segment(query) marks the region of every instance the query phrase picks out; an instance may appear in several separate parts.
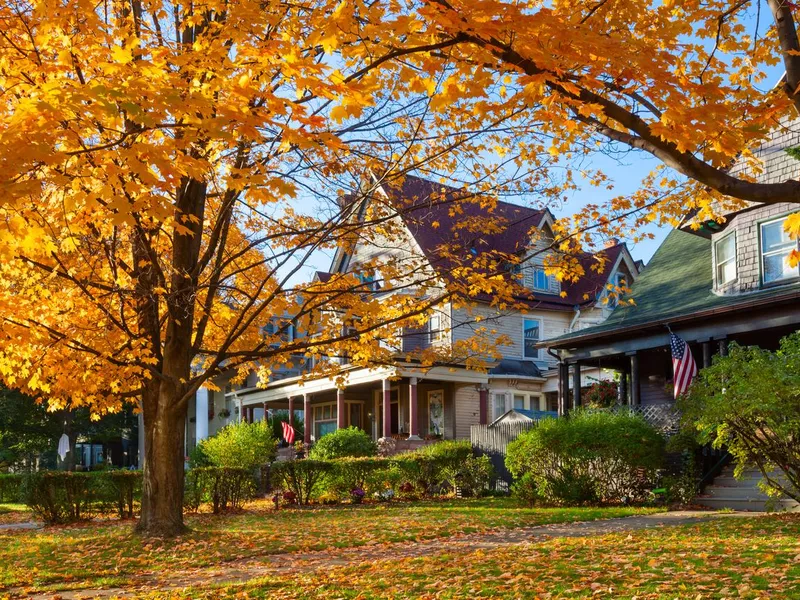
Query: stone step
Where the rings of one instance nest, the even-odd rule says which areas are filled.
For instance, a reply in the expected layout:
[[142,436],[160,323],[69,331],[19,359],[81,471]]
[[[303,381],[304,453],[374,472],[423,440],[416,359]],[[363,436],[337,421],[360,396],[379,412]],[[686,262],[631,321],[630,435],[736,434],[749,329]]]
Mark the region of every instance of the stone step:
[[792,500],[776,500],[769,502],[762,500],[746,500],[738,498],[712,497],[700,497],[695,500],[696,504],[718,510],[723,509],[730,509],[740,511],[756,511],[761,512],[769,510],[795,512],[800,511],[800,504]]

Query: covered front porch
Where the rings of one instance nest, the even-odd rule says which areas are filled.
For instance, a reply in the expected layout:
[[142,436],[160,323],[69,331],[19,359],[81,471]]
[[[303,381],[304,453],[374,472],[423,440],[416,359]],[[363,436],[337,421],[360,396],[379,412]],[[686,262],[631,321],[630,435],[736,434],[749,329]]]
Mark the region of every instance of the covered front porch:
[[655,412],[657,407],[674,407],[672,358],[670,348],[670,330],[687,342],[698,369],[710,366],[715,355],[726,355],[729,343],[735,342],[741,345],[755,345],[768,349],[777,349],[781,338],[797,330],[800,325],[800,312],[792,305],[772,305],[767,311],[757,307],[744,307],[738,310],[719,311],[715,314],[699,314],[643,324],[633,328],[594,328],[555,340],[550,347],[559,354],[559,414],[583,405],[582,394],[587,382],[581,375],[587,367],[616,371],[618,375],[618,396],[620,404],[626,404],[642,412]]
[[355,370],[346,374],[344,387],[338,387],[336,381],[330,377],[303,382],[300,378],[275,381],[265,389],[239,390],[228,394],[236,405],[243,420],[252,421],[265,418],[270,410],[288,410],[294,428],[295,415],[302,413],[304,426],[296,430],[296,437],[309,445],[332,431],[352,426],[364,429],[373,439],[390,438],[396,440],[397,449],[410,449],[441,439],[453,439],[456,435],[456,397],[460,390],[471,386],[479,397],[479,402],[485,411],[487,391],[475,389],[487,376],[474,372],[452,373],[445,369],[434,369],[423,372],[397,369],[367,370]]

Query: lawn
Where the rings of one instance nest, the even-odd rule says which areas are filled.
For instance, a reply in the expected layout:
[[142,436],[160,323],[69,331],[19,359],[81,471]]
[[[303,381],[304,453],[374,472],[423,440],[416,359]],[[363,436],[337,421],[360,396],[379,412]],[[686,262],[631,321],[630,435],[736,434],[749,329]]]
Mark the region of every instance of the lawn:
[[0,587],[28,586],[32,589],[71,587],[83,588],[101,585],[124,585],[128,576],[215,565],[248,557],[303,550],[316,550],[435,538],[494,529],[625,516],[655,511],[641,508],[527,508],[508,498],[488,498],[475,500],[327,507],[275,511],[265,502],[254,504],[245,513],[221,516],[197,515],[187,518],[193,532],[178,540],[144,541],[133,533],[131,522],[105,521],[33,531],[0,531]]
[[180,593],[154,594],[153,598],[267,598],[271,599],[398,598],[582,598],[587,597],[644,599],[800,598],[800,515],[744,518],[733,516],[693,525],[661,528],[583,538],[561,538],[457,555],[446,552],[434,556],[386,561],[371,564],[264,578],[245,584],[213,589],[191,589]]

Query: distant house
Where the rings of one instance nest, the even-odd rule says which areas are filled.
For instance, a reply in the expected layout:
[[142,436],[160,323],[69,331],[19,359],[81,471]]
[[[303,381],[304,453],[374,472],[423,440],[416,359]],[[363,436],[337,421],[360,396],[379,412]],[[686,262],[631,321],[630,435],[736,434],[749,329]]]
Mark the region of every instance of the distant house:
[[[270,409],[303,410],[306,442],[311,442],[336,429],[353,425],[364,429],[376,439],[389,436],[417,440],[425,438],[469,438],[471,424],[488,424],[513,409],[527,411],[557,411],[557,360],[538,345],[541,341],[604,321],[614,305],[606,300],[608,284],[634,283],[640,268],[623,244],[613,243],[596,254],[585,254],[580,259],[587,275],[574,283],[564,284],[546,273],[544,263],[552,237],[553,216],[546,210],[537,210],[502,201],[491,215],[501,217],[509,224],[502,233],[457,233],[457,224],[466,219],[486,217],[490,214],[476,202],[465,205],[465,214],[454,216],[443,204],[427,200],[442,192],[442,185],[408,175],[400,187],[386,187],[376,192],[398,204],[413,201],[414,209],[402,214],[402,235],[383,246],[362,244],[350,252],[337,251],[329,270],[315,275],[321,282],[343,273],[360,273],[360,265],[381,252],[398,252],[426,262],[429,268],[443,277],[448,276],[448,259],[439,253],[439,247],[457,238],[467,252],[477,255],[492,248],[524,259],[515,274],[520,277],[519,300],[527,305],[526,311],[491,307],[491,297],[477,295],[473,312],[447,304],[440,306],[424,328],[403,331],[403,346],[394,365],[376,370],[344,366],[348,383],[346,389],[338,391],[333,380],[324,378],[303,382],[287,373],[258,389],[254,375],[242,387],[213,393],[198,401],[196,439],[200,439],[223,423],[235,418],[260,419]],[[506,335],[512,342],[502,348],[503,358],[484,373],[468,369],[463,365],[436,366],[422,373],[415,365],[405,364],[402,355],[412,349],[451,344],[476,336],[487,323],[492,336]]]

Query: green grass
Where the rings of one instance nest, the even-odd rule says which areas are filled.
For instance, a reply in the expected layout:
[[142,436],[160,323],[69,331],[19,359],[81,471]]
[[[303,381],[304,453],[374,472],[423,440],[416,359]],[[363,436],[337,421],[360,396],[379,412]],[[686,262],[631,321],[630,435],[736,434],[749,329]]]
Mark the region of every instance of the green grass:
[[603,598],[644,599],[800,598],[800,515],[746,518],[730,517],[693,525],[644,530],[631,533],[615,533],[583,538],[562,538],[458,555],[443,553],[427,557],[390,560],[350,567],[335,567],[311,573],[297,573],[264,578],[244,584],[210,589],[191,589],[178,593],[152,595],[157,598],[279,598],[283,599],[384,598]]
[[241,514],[219,516],[198,515],[187,518],[192,532],[177,540],[146,541],[134,534],[132,522],[99,522],[33,531],[0,531],[0,587],[29,586],[33,589],[63,584],[73,587],[93,587],[103,578],[118,578],[146,572],[160,573],[222,564],[228,561],[283,552],[362,546],[370,544],[430,539],[478,531],[614,517],[654,512],[652,508],[527,508],[508,498],[487,499],[329,507],[273,511],[264,502]]

